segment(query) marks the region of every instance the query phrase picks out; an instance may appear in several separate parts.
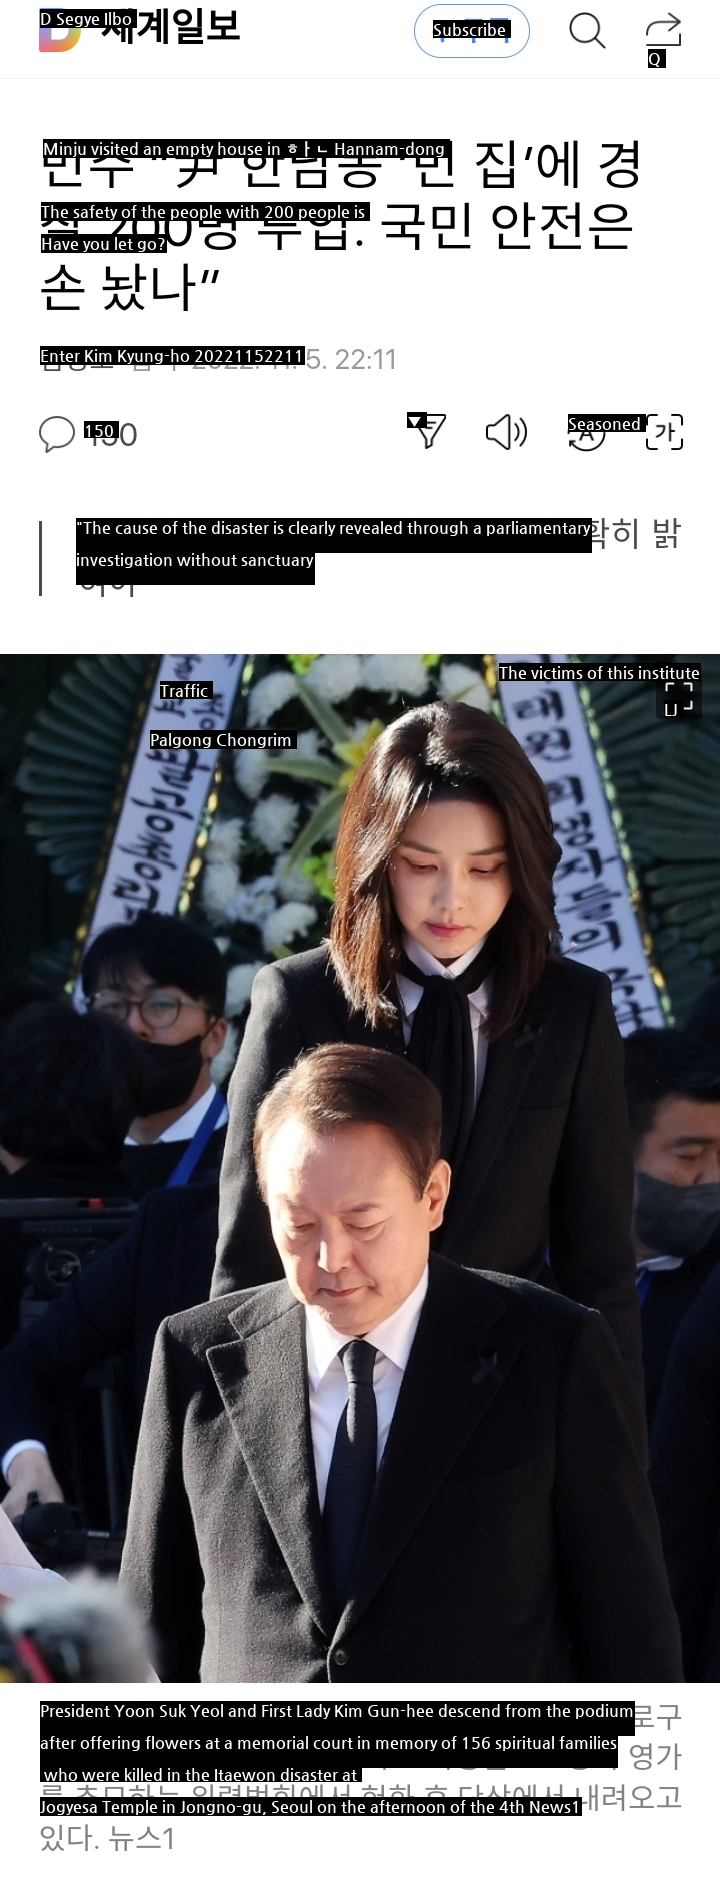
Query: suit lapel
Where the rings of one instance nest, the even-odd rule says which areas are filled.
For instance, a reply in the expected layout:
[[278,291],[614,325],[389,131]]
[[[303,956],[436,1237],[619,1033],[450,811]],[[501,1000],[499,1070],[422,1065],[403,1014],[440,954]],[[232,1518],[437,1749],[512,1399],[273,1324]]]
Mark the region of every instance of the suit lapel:
[[400,1019],[392,1025],[379,1025],[373,1028],[362,1013],[346,1013],[343,1028],[342,1041],[360,1044],[375,1049],[384,1050],[403,1055],[405,1051],[404,1039]]
[[448,1237],[454,1236],[471,1209],[502,1144],[535,1066],[538,1055],[547,1048],[547,1034],[555,1008],[532,998],[519,1024],[489,1046],[485,1076],[464,1158],[452,1190],[445,1222]]
[[334,1624],[313,1457],[308,1405],[303,1308],[288,1294],[272,1316],[262,1312],[263,1323],[252,1330],[253,1309],[238,1308],[229,1318],[240,1334],[238,1340],[208,1349],[208,1360],[262,1506],[296,1586],[320,1629],[330,1638]]
[[[455,1179],[445,1220],[448,1236],[453,1237],[468,1215],[502,1144],[540,1053],[547,1050],[547,1036],[556,1008],[551,994],[543,992],[544,977],[533,992],[520,1023],[489,1047],[485,1077],[462,1165]],[[341,1039],[405,1055],[406,1049],[400,1016],[393,1025],[372,1029],[362,1013],[349,1013],[335,976],[331,974],[333,1003],[342,1015]]]
[[478,1319],[479,1283],[473,1274],[470,1295],[458,1288],[465,1277],[452,1263],[431,1261],[429,1289],[403,1380],[375,1490],[353,1584],[355,1592],[338,1626],[339,1635],[362,1613],[415,1530],[460,1453],[493,1402],[520,1352],[519,1343],[501,1329],[506,1302],[488,1280],[481,1283],[486,1302]]

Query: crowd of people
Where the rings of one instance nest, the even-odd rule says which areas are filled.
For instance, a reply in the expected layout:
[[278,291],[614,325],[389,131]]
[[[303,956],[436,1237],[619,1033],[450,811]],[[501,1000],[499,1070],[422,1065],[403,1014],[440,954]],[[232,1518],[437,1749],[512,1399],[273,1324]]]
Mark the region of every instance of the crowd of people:
[[[81,966],[84,1007],[24,983],[0,1000],[0,1571],[29,1563],[20,1538],[30,1509],[67,1502],[86,1528],[123,1530],[122,1586],[152,1631],[159,1678],[186,1681],[472,1682],[709,1680],[720,1677],[720,989],[712,987],[683,1030],[643,1028],[620,1040],[606,977],[556,949],[552,881],[559,854],[543,785],[519,745],[491,714],[444,702],[400,716],[372,746],[347,795],[336,844],[336,896],[327,943],[260,971],[226,1101],[210,1073],[226,1035],[224,958],[211,940],[171,916],[144,916],[96,935]],[[63,1270],[70,1229],[80,1259]]]

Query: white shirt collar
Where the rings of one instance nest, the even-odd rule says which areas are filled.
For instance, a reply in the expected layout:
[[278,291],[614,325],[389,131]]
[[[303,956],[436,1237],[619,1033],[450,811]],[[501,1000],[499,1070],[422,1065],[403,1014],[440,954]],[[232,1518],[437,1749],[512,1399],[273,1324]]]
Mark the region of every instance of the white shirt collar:
[[[407,958],[427,975],[438,975],[452,979],[459,976],[479,954],[486,941],[485,937],[470,951],[448,965],[444,965],[405,933],[402,938]],[[406,1015],[411,1016],[419,1003],[422,995],[422,987],[414,985],[408,976],[400,974],[398,983]],[[468,996],[468,1003],[483,1016],[488,1013],[491,991],[491,979],[487,977]]]
[[[162,1143],[191,1140],[203,1120],[217,1093],[216,1085],[211,1084],[198,1100],[171,1124],[156,1140]],[[221,1111],[215,1126],[217,1130],[228,1122],[227,1106]],[[137,1144],[129,1134],[125,1139],[126,1145],[133,1146],[154,1146],[155,1144]]]
[[[408,1297],[394,1313],[363,1335],[368,1342],[375,1346],[401,1370],[405,1370],[427,1291],[429,1275],[427,1265],[420,1280]],[[342,1348],[349,1342],[351,1335],[340,1333],[330,1326],[318,1308],[306,1305],[305,1310],[308,1374],[311,1389],[315,1390]]]
[[662,1255],[647,1257],[637,1263],[637,1276],[645,1272],[650,1273],[654,1272],[678,1270],[684,1263],[683,1257]]

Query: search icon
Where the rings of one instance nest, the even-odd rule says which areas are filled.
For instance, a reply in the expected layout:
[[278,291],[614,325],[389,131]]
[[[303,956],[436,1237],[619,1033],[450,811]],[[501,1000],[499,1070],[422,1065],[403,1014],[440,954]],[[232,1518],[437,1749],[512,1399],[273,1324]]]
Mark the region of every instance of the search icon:
[[[604,43],[599,39],[600,27],[600,21],[594,14],[587,12],[580,12],[571,19],[569,29],[571,36],[580,43],[585,44],[596,42],[605,50]],[[584,22],[586,21],[593,22],[595,30],[588,35],[586,31],[579,33],[575,30],[577,22]]]

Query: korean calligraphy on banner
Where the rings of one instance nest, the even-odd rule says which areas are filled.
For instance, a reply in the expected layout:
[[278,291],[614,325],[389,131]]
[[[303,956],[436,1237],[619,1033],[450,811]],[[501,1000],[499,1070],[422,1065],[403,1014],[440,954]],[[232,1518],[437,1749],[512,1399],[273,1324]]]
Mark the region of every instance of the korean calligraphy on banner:
[[[610,978],[617,1024],[624,1035],[643,1025],[659,1026],[665,1022],[648,961],[615,830],[576,683],[565,681],[541,684],[513,681],[498,684],[505,721],[537,770],[547,788],[555,833],[563,854],[555,875],[556,908],[562,951],[604,972]],[[541,665],[543,657],[505,657],[502,664]],[[559,664],[568,659],[552,657]]]
[[[90,937],[111,924],[128,924],[141,912],[174,913],[202,814],[211,789],[218,756],[213,749],[159,750],[150,746],[149,729],[185,733],[225,729],[228,724],[245,657],[240,655],[203,655],[164,656],[160,659],[90,927]],[[213,679],[213,699],[162,700],[160,684],[191,682],[194,678]]]

